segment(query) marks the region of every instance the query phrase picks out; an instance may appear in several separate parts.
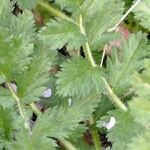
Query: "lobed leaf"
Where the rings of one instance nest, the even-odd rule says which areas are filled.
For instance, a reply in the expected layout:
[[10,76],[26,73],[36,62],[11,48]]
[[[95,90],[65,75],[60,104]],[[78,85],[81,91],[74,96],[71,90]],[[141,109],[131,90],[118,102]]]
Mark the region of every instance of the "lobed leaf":
[[131,142],[132,138],[136,137],[136,136],[141,134],[143,129],[141,125],[134,121],[134,119],[130,112],[131,111],[126,112],[122,112],[120,110],[116,110],[108,112],[108,116],[110,117],[113,116],[115,118],[116,122],[115,127],[111,128],[107,136],[109,140],[113,143],[112,148],[114,150],[126,150],[127,148],[127,144]]
[[147,39],[144,34],[143,35],[140,31],[139,33],[133,34],[132,34],[128,40],[123,43],[121,52],[117,52],[117,50],[113,50],[111,59],[109,59],[107,63],[108,71],[108,79],[110,83],[113,88],[115,93],[120,95],[123,93],[127,92],[127,91],[131,86],[131,78],[134,72],[136,71],[140,71],[143,67],[143,61],[150,56],[150,50],[149,52],[150,45],[148,45],[148,43]]
[[150,30],[150,4],[149,0],[142,0],[139,4],[134,11],[135,15],[135,18],[139,20],[141,25],[149,30]]
[[40,36],[39,34],[40,39],[44,41],[48,41],[51,46],[52,49],[59,49],[63,47],[63,46],[67,44],[68,50],[73,50],[73,49],[77,50],[81,48],[79,47],[85,42],[85,38],[84,35],[81,34],[80,31],[79,27],[75,24],[64,20],[56,19],[58,20],[49,20],[51,21],[47,23],[46,27],[43,27],[40,32]]
[[75,99],[73,105],[66,110],[62,107],[55,107],[52,109],[50,109],[38,118],[38,119],[33,130],[33,134],[40,133],[42,137],[43,136],[46,136],[53,137],[61,139],[62,138],[67,138],[72,132],[79,124],[78,123],[84,120],[90,119],[89,118],[94,111],[97,106],[98,102],[100,101],[100,97],[99,94],[93,93],[81,99]]
[[[62,71],[57,74],[58,80],[56,81],[57,87],[57,93],[65,97],[66,96],[74,96],[83,97],[89,94],[93,91],[101,91],[104,87],[103,82],[100,75],[104,74],[103,73],[103,71],[99,68],[93,68],[90,63],[86,60],[80,57],[74,57],[61,65],[62,69]],[[82,69],[81,67],[82,65]]]

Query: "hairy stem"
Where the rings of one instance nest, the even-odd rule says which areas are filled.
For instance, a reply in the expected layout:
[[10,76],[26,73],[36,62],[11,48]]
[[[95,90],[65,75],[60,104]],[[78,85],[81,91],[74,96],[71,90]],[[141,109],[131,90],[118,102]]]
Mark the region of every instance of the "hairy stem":
[[36,115],[41,115],[42,114],[40,110],[38,109],[34,103],[31,103],[30,105],[33,111]]
[[[92,55],[88,42],[86,42],[84,46],[84,49],[85,53],[87,56],[92,66],[95,67],[97,66]],[[80,29],[81,33],[85,35],[86,36],[85,30],[83,24],[82,16],[80,15],[79,19]]]
[[[100,141],[100,137],[96,129],[91,128],[90,131],[93,141],[95,149],[96,150],[102,150],[101,142]],[[93,118],[92,117],[89,121],[89,122],[91,126],[94,125],[95,122]]]
[[95,150],[102,150],[101,144],[100,141],[99,135],[96,130],[92,129],[91,128],[91,132],[94,144]]
[[77,24],[77,23],[65,14],[58,9],[53,7],[53,6],[46,2],[42,1],[39,0],[38,3],[38,5],[46,10],[51,14],[62,19],[66,20],[75,24]]
[[124,111],[127,111],[127,108],[118,97],[113,91],[109,85],[104,77],[101,77],[105,84],[106,88],[106,89],[108,93],[112,99],[113,103],[115,103],[115,105],[119,108]]
[[10,83],[6,82],[8,83],[6,83],[12,95],[13,98],[14,96],[14,100],[15,99],[18,106],[19,111],[20,115],[25,122],[25,128],[29,130],[30,130],[29,124],[28,123],[28,119],[26,115],[25,109],[24,109],[22,104],[19,98],[14,91]]
[[115,27],[112,28],[108,30],[108,32],[112,32],[112,31],[116,30],[116,28],[120,25],[123,20],[124,22],[124,20],[129,14],[141,1],[142,0],[137,0],[131,7],[123,16],[120,20],[115,26]]
[[64,139],[62,140],[61,141],[62,144],[66,150],[77,150],[71,143]]

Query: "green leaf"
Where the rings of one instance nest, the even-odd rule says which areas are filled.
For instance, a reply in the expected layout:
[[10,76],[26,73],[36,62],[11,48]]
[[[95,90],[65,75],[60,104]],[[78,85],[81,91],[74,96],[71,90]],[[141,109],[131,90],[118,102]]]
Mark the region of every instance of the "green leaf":
[[140,99],[136,98],[134,99],[130,102],[130,106],[132,114],[135,116],[135,120],[138,122],[139,122],[143,125],[148,128],[149,127],[150,119],[149,112],[150,114],[150,99],[146,100],[148,99]]
[[141,125],[136,122],[135,122],[133,117],[129,111],[128,112],[124,112],[117,110],[112,111],[108,112],[108,116],[110,117],[112,116],[114,117],[116,121],[116,125],[110,130],[107,136],[109,140],[113,143],[112,148],[114,150],[126,150],[127,148],[127,144],[131,142],[131,139],[135,137],[141,133],[142,133],[143,129]]
[[126,150],[149,150],[150,149],[150,145],[149,140],[150,142],[150,135],[148,130],[147,133],[144,134],[144,135],[136,137],[132,142],[133,143],[129,144],[128,149]]
[[[91,17],[87,16],[87,19],[85,15],[85,19],[86,18],[84,22],[85,22],[85,28],[87,35],[88,39],[91,49],[95,49],[95,47],[97,44],[97,47],[96,49],[99,50],[100,46],[98,43],[101,43],[101,39],[102,40],[106,38],[104,33],[106,33],[108,29],[112,27],[120,20],[123,13],[124,7],[123,9],[123,5],[124,3],[120,0],[100,0],[100,1],[98,0],[98,4],[93,6],[95,7],[94,8],[92,7],[93,5],[90,6],[89,10],[92,10],[91,11],[98,8],[98,9]],[[88,14],[88,12],[86,13]],[[84,19],[84,16],[83,17]]]
[[138,98],[143,99],[148,99],[149,101],[150,93],[149,94],[150,86],[150,63],[149,59],[145,61],[143,66],[144,68],[144,69],[141,74],[138,73],[134,75],[134,77],[132,81],[132,83],[134,87],[136,89],[135,93],[136,91],[136,95],[138,95]]
[[68,0],[56,0],[56,4],[60,5],[61,9],[64,9],[70,12],[74,12],[79,10],[80,7],[85,0],[70,0],[72,1]]
[[85,124],[79,124],[73,131],[71,134],[70,136],[69,134],[69,137],[70,141],[74,143],[78,143],[78,141],[83,135],[86,131],[88,129]]
[[0,76],[4,78],[4,79],[9,81],[13,80],[13,79],[16,75],[20,73],[24,70],[26,69],[26,65],[29,64],[30,60],[30,58],[29,56],[32,52],[33,48],[33,44],[31,44],[27,41],[21,36],[17,36],[9,35],[9,33],[7,29],[4,29],[0,28]]
[[12,16],[11,17],[11,13],[13,10],[13,6],[12,8],[13,4],[13,3],[9,1],[11,0],[1,0],[0,11],[0,26],[3,27],[8,27],[10,25]]
[[3,141],[9,141],[11,140],[13,135],[12,136],[13,126],[13,119],[11,113],[12,112],[8,109],[4,109],[1,105],[0,107],[0,142]]
[[133,98],[133,99],[129,104],[130,108],[132,113],[135,118],[136,121],[141,123],[141,124],[147,128],[149,128],[150,116],[149,117],[150,109],[150,78],[150,61],[149,61],[145,63],[145,70],[141,73],[143,74],[136,74],[134,78],[133,85],[136,91],[137,92],[135,92],[137,96]]
[[7,145],[8,150],[21,150],[19,149],[26,150],[36,150],[40,148],[40,149],[45,150],[54,150],[52,140],[47,138],[44,138],[39,135],[38,136],[38,132],[36,135],[31,134],[33,133],[29,134],[27,131],[23,131],[19,133],[16,138],[18,140],[13,142],[12,143]]
[[113,103],[109,100],[109,97],[103,95],[102,99],[97,108],[96,109],[96,110],[94,114],[95,120],[99,120],[101,117],[106,115],[108,111],[109,111],[115,108]]
[[150,30],[150,4],[149,0],[142,0],[139,4],[134,11],[135,15],[135,18],[139,20],[141,25],[149,30]]
[[[56,81],[57,87],[57,93],[65,97],[66,96],[76,96],[80,97],[85,96],[89,94],[93,91],[100,91],[104,88],[103,83],[101,80],[101,76],[99,76],[103,73],[101,69],[97,67],[98,68],[93,68],[89,62],[87,60],[80,57],[74,57],[61,65],[62,69],[61,69],[62,71],[57,74],[58,80]],[[82,65],[82,69],[81,67]]]
[[117,50],[112,49],[112,56],[108,61],[107,65],[108,71],[108,79],[110,83],[111,87],[112,86],[115,93],[120,95],[128,91],[128,90],[131,86],[131,80],[132,74],[136,71],[140,71],[142,68],[143,64],[143,60],[150,56],[150,50],[149,52],[150,46],[149,44],[148,46],[148,41],[145,35],[140,32],[139,33],[133,34],[130,37],[126,42],[124,39],[121,52],[117,52]]
[[51,21],[47,23],[46,27],[43,27],[40,32],[40,34],[39,36],[41,40],[48,41],[51,46],[52,49],[59,49],[63,47],[63,46],[67,44],[68,50],[74,49],[77,50],[79,49],[81,45],[85,42],[85,37],[80,32],[79,26],[73,23],[63,20],[58,19],[56,20],[49,20]]
[[48,44],[43,44],[39,42],[35,48],[34,53],[33,53],[31,62],[28,66],[28,69],[27,69],[21,74],[15,78],[15,80],[17,84],[17,93],[18,97],[22,100],[23,103],[27,103],[28,104],[32,102],[40,100],[40,98],[43,94],[44,90],[46,90],[46,86],[49,79],[49,75],[48,71],[49,71],[51,64],[51,60],[56,56],[51,54],[54,54],[49,50],[48,46],[49,48]]
[[17,18],[16,16],[13,16],[10,26],[10,30],[11,34],[15,34],[13,35],[18,36],[20,35],[23,36],[27,41],[28,39],[30,43],[34,41],[33,39],[35,34],[35,27],[33,15],[30,11],[23,11],[23,13],[22,14],[18,14]]
[[4,108],[8,107],[12,107],[14,104],[14,100],[11,96],[11,94],[9,90],[4,88],[0,87],[0,105],[4,107]]
[[29,9],[29,10],[33,9],[36,5],[36,3],[39,1],[37,0],[15,0],[21,9]]
[[52,109],[50,109],[43,114],[44,115],[39,116],[37,121],[35,125],[33,130],[33,134],[39,133],[44,136],[54,137],[57,138],[61,139],[62,138],[67,138],[72,132],[78,126],[81,121],[89,119],[97,106],[98,102],[100,101],[100,97],[99,94],[92,93],[92,94],[82,99],[73,99],[73,105],[66,110],[64,108],[60,107],[55,107]]

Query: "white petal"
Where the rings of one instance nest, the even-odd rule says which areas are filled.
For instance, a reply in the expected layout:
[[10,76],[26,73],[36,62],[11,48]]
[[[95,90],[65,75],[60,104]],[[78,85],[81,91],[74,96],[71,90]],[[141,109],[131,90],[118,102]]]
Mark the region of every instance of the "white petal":
[[45,98],[49,98],[52,94],[52,92],[50,88],[46,90],[45,90],[43,94],[44,99]]
[[104,124],[108,131],[109,130],[111,129],[115,126],[116,122],[116,121],[114,117],[111,117],[109,122]]
[[17,88],[16,84],[12,83],[10,83],[10,84],[12,88],[15,93],[17,92]]

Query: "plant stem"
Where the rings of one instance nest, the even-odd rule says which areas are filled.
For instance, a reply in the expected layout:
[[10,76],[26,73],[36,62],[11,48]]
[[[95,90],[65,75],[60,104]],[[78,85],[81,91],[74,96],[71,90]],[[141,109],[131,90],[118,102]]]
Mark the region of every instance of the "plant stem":
[[75,24],[77,24],[77,23],[65,14],[63,13],[58,9],[53,7],[53,6],[46,2],[42,1],[39,0],[38,3],[38,5],[45,9],[51,14],[57,17],[61,17],[59,18],[66,20]]
[[120,20],[115,26],[115,27],[112,28],[108,30],[108,32],[112,32],[112,31],[116,30],[116,29],[121,23],[129,14],[141,1],[142,0],[137,0],[131,7],[123,16]]
[[113,91],[107,82],[105,78],[101,76],[101,77],[105,84],[106,88],[107,91],[110,96],[111,96],[112,100],[116,105],[118,107],[122,110],[125,111],[127,111],[127,108],[118,97]]
[[40,110],[38,109],[34,103],[31,103],[30,105],[33,111],[36,115],[41,115],[42,114]]
[[95,150],[102,150],[101,144],[100,143],[100,139],[98,134],[96,130],[92,129],[91,132],[94,144]]
[[71,143],[64,139],[62,140],[61,141],[62,144],[66,150],[77,150]]
[[[97,67],[97,66],[92,55],[88,42],[86,42],[84,46],[85,53],[87,56],[93,68],[96,67]],[[80,29],[81,33],[85,35],[86,36],[85,30],[83,26],[83,22],[81,14],[79,18]]]
[[[100,138],[98,133],[96,129],[91,128],[90,130],[91,134],[94,144],[95,150],[102,150],[102,147],[100,142]],[[89,120],[90,124],[90,125],[94,125],[94,119],[92,118]]]
[[26,114],[26,113],[20,101],[20,100],[14,91],[10,84],[11,83],[6,82],[8,83],[6,83],[12,95],[13,98],[14,96],[14,100],[15,99],[18,106],[19,111],[20,115],[25,122],[25,128],[29,130],[30,130],[29,123],[28,125],[28,120]]
[[104,48],[101,61],[100,66],[101,68],[103,65],[104,59],[107,47],[107,43],[104,47]]

